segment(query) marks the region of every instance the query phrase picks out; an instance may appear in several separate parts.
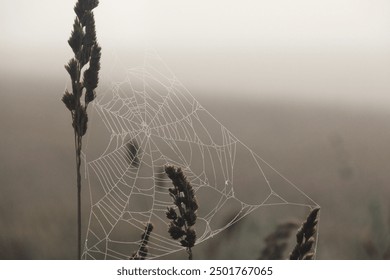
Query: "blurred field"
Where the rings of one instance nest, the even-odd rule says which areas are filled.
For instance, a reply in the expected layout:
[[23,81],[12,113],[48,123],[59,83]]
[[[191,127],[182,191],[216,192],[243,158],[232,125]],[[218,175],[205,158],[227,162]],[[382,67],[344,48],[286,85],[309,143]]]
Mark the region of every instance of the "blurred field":
[[[212,93],[199,95],[191,91],[201,104],[236,136],[298,186],[322,207],[317,259],[359,259],[380,258],[390,243],[390,210],[389,206],[390,182],[389,162],[390,158],[390,111],[378,111],[362,108],[354,108],[346,104],[330,105],[306,103],[297,101],[247,100],[236,98],[216,99]],[[49,82],[42,78],[35,80],[1,78],[0,87],[0,259],[70,259],[75,257],[76,208],[75,201],[76,196],[73,140],[69,113],[60,101],[64,82]],[[263,213],[254,212],[229,230],[194,249],[195,258],[248,259],[258,258],[263,245],[263,238],[271,232],[280,220],[274,219],[261,221]],[[83,216],[88,219],[88,209],[86,202]],[[207,253],[207,248],[213,248],[213,254]],[[182,258],[182,253],[170,257]],[[282,213],[288,215],[288,211],[281,209]],[[87,189],[83,196],[87,200]]]

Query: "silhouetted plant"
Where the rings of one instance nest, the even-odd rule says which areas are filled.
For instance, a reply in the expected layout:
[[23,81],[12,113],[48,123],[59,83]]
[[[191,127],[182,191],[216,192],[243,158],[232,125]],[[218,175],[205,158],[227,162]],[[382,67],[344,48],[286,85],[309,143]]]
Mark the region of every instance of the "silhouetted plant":
[[290,255],[290,260],[312,260],[314,257],[314,253],[312,252],[312,248],[315,242],[315,238],[314,236],[316,232],[316,228],[318,221],[318,215],[320,208],[316,208],[311,211],[306,220],[299,229],[296,235],[297,243]]
[[[72,84],[72,92],[66,90],[62,98],[62,100],[71,113],[74,136],[76,159],[77,191],[77,198],[78,244],[78,258],[81,259],[81,170],[80,172],[81,162],[82,138],[86,134],[88,119],[87,110],[88,104],[95,99],[95,91],[99,80],[98,76],[100,68],[101,49],[97,42],[96,35],[94,15],[92,10],[98,6],[99,0],[78,0],[74,8],[76,15],[71,35],[68,42],[73,51],[74,56],[65,67],[70,76]],[[88,69],[84,69],[88,64]]]
[[145,228],[145,230],[141,237],[141,243],[139,249],[135,252],[133,254],[131,258],[129,259],[134,260],[145,260],[146,256],[147,258],[148,251],[147,244],[148,246],[149,238],[153,229],[153,225],[152,223],[148,223]]
[[138,156],[140,149],[138,144],[136,140],[131,140],[126,144],[127,156],[128,159],[130,163],[133,167],[138,168],[140,164],[140,160]]
[[171,237],[175,240],[180,240],[181,245],[186,248],[190,260],[193,259],[192,248],[195,244],[196,238],[196,233],[193,227],[196,223],[198,206],[195,195],[195,192],[180,168],[177,169],[173,166],[169,165],[165,167],[165,172],[172,181],[174,187],[169,189],[170,194],[176,207],[168,207],[166,214],[167,218],[171,221],[168,230]]
[[295,222],[286,222],[281,224],[276,227],[275,231],[268,235],[265,239],[266,246],[262,251],[260,257],[261,260],[280,260],[285,258],[285,252],[287,248],[289,239],[291,236],[293,231],[298,228],[299,225]]

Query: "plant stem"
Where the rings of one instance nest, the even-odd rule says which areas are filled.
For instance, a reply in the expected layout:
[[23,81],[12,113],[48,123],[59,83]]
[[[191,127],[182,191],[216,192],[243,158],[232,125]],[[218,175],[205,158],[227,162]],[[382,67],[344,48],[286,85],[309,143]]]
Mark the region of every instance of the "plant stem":
[[77,246],[78,253],[78,258],[80,261],[81,257],[81,149],[82,137],[77,134],[76,127],[75,129],[75,141],[76,161],[76,165],[77,187],[77,237],[78,243],[77,241],[78,247]]

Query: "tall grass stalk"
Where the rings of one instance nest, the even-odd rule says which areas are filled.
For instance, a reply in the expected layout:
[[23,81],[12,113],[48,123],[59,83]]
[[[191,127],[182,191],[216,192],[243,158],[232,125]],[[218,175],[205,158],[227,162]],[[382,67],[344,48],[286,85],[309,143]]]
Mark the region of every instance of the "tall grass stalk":
[[76,164],[77,206],[77,229],[78,259],[81,259],[81,163],[82,137],[86,134],[88,119],[87,110],[88,104],[94,100],[96,95],[95,90],[98,84],[98,75],[100,67],[101,48],[97,42],[94,15],[92,10],[98,6],[99,0],[78,0],[75,5],[74,9],[76,16],[68,43],[72,49],[74,56],[65,67],[71,79],[72,85],[72,92],[66,90],[62,98],[62,100],[71,113],[73,130],[74,130],[74,139],[76,159]]

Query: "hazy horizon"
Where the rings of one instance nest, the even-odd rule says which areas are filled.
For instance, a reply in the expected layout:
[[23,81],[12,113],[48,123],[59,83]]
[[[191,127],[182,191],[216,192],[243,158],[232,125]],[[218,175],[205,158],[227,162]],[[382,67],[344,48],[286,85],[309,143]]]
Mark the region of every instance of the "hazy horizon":
[[[193,92],[212,94],[219,96],[235,95],[245,99],[288,99],[302,103],[312,102],[365,107],[378,109],[389,102],[390,84],[388,80],[390,73],[390,16],[390,2],[382,0],[356,2],[351,0],[314,1],[302,0],[292,2],[284,0],[271,1],[180,1],[176,0],[160,1],[133,1],[116,0],[112,1],[101,1],[95,12],[98,39],[103,49],[102,62],[101,85],[121,81],[126,69],[142,65],[144,50],[149,47],[154,48],[183,84]],[[74,1],[19,1],[3,0],[0,18],[3,43],[0,47],[1,75],[7,80],[29,76],[36,80],[55,79],[65,85],[68,81],[63,65],[73,56],[67,42],[74,17],[73,11]],[[16,13],[20,21],[12,20]]]

